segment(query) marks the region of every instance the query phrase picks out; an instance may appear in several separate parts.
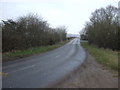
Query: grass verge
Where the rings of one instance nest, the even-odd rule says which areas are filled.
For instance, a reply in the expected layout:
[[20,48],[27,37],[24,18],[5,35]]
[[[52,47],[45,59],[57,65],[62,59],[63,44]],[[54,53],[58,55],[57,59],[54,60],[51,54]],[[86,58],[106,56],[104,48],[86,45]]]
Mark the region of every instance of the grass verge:
[[54,45],[44,46],[32,48],[26,50],[13,52],[9,52],[5,53],[1,56],[3,56],[3,62],[14,60],[18,58],[19,58],[32,55],[41,53],[49,51],[59,47],[67,43],[69,41],[64,41],[59,43],[58,43]]
[[113,51],[109,49],[99,48],[96,47],[92,45],[89,45],[88,42],[81,42],[81,45],[85,48],[86,48],[89,53],[95,58],[95,60],[104,65],[104,66],[109,68],[113,70],[118,72],[118,52],[117,51]]

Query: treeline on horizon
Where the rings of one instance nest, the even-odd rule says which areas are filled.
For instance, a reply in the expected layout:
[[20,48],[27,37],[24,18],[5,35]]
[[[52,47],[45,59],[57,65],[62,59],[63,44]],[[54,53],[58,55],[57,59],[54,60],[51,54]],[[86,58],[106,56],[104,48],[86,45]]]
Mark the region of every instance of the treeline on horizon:
[[120,9],[117,8],[113,6],[110,5],[105,8],[101,8],[96,10],[91,14],[90,21],[86,23],[85,28],[84,26],[83,33],[82,32],[81,36],[86,38],[83,39],[88,39],[89,44],[92,44],[98,47],[108,48],[114,50],[120,50],[120,46],[119,48],[120,42],[120,16],[118,15],[120,11],[119,11]]
[[24,50],[29,48],[43,46],[52,45],[62,41],[66,40],[66,27],[64,26],[60,26],[56,28],[54,28],[50,27],[48,22],[44,20],[42,19],[44,18],[37,16],[39,15],[29,14],[28,15],[19,17],[18,19],[14,21],[15,20],[10,19],[6,21],[2,20],[2,22],[0,26],[2,27],[2,52],[14,51],[19,50]]

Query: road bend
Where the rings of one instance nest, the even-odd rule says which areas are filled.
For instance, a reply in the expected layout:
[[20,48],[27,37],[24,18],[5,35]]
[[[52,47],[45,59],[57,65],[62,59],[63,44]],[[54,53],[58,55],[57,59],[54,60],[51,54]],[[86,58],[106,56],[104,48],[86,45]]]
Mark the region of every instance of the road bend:
[[3,62],[2,72],[7,73],[7,75],[2,77],[2,84],[3,88],[43,88],[48,87],[53,84],[57,82],[63,78],[67,75],[68,75],[83,63],[84,59],[85,61],[86,54],[84,50],[81,46],[80,44],[80,40],[79,38],[75,38],[63,46],[53,50],[45,53],[32,56],[31,56],[24,58],[13,61],[8,62],[4,63]]

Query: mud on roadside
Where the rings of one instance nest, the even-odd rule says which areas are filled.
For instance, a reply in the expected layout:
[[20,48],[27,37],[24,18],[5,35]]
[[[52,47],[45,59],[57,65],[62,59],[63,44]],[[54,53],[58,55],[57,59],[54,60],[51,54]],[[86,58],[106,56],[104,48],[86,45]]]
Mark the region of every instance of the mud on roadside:
[[118,78],[116,73],[113,73],[106,69],[104,68],[106,67],[104,67],[95,61],[93,57],[86,51],[87,55],[87,57],[83,64],[75,71],[66,78],[60,82],[53,86],[53,88],[118,88]]

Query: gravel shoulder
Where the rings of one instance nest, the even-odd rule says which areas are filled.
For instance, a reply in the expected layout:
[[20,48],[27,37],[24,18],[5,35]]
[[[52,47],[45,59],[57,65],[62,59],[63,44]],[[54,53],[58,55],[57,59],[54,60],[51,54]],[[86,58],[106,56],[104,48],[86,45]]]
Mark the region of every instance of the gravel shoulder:
[[53,88],[118,88],[118,79],[117,74],[112,72],[109,70],[108,70],[100,64],[96,62],[92,56],[86,51],[87,55],[87,57],[83,64],[75,71],[66,78],[60,82],[53,86]]

